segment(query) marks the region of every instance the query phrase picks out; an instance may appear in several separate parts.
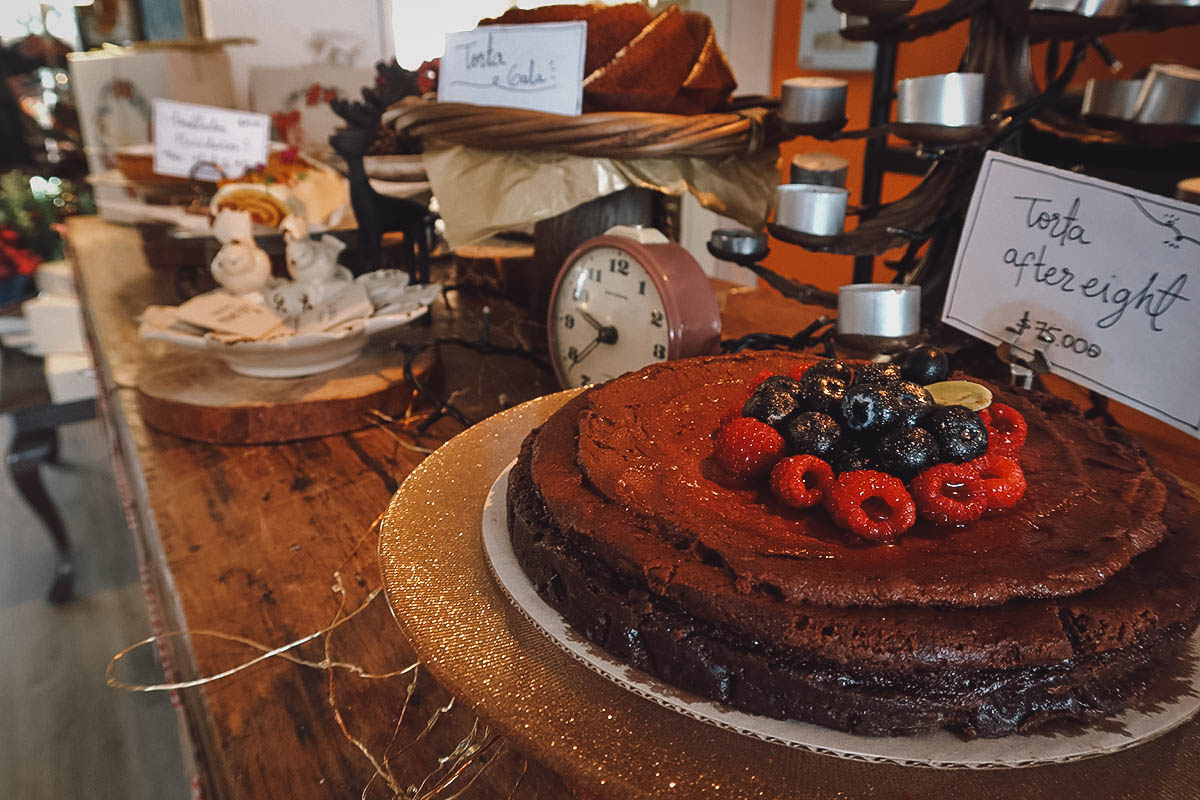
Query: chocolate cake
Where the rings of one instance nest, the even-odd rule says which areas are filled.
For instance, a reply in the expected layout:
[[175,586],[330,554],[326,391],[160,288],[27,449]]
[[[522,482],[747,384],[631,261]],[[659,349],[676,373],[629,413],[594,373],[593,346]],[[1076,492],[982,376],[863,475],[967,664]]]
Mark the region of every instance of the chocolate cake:
[[996,399],[1021,411],[1030,431],[1020,458],[1029,489],[1018,505],[963,526],[939,526],[921,520],[892,544],[864,541],[836,527],[822,511],[789,509],[763,487],[731,481],[713,462],[713,436],[729,406],[745,400],[747,384],[763,368],[782,374],[811,357],[785,353],[758,353],[685,360],[647,367],[580,394],[528,436],[509,480],[508,523],[515,554],[542,597],[592,642],[663,681],[751,713],[801,720],[864,735],[909,735],[944,727],[968,736],[1002,736],[1059,719],[1089,720],[1125,709],[1181,650],[1200,621],[1200,506],[1122,430],[1085,420],[1073,405],[1048,395],[992,389]]

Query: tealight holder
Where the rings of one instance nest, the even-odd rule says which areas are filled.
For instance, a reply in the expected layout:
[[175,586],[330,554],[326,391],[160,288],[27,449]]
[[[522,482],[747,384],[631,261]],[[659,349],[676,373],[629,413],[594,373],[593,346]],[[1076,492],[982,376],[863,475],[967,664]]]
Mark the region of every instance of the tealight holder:
[[921,286],[883,283],[841,285],[838,291],[838,312],[835,338],[842,347],[869,353],[892,353],[906,348],[920,331]]
[[841,129],[846,123],[846,102],[848,82],[843,79],[819,76],[801,76],[785,79],[782,84],[780,118],[792,133],[832,132]]
[[845,14],[869,18],[898,16],[908,13],[915,5],[915,0],[833,0],[832,4],[835,9]]
[[1133,0],[1133,6],[1138,12],[1152,23],[1165,26],[1173,26],[1200,23],[1200,0]]
[[848,159],[834,154],[819,152],[809,152],[795,155],[790,164],[790,183],[843,187],[846,185],[848,170]]
[[1145,79],[1138,97],[1133,119],[1142,125],[1161,125],[1200,126],[1200,69],[1174,64],[1153,64]]
[[1029,7],[1029,32],[1039,37],[1062,38],[1067,39],[1090,35],[1100,35],[1118,30],[1125,26],[1129,0],[1031,0]]
[[1106,119],[1128,120],[1133,119],[1139,95],[1143,84],[1143,80],[1117,80],[1091,79],[1085,84],[1081,112],[1083,116]]
[[711,232],[708,247],[710,253],[723,260],[736,263],[757,261],[762,259],[768,251],[768,235],[747,229],[734,229],[716,229]]
[[922,143],[945,144],[960,143],[976,138],[981,132],[985,79],[983,74],[956,72],[901,80],[897,86],[897,121],[890,126],[893,133],[903,138]]
[[849,190],[839,187],[805,184],[782,184],[777,189],[777,198],[774,224],[807,235],[829,237],[843,233]]

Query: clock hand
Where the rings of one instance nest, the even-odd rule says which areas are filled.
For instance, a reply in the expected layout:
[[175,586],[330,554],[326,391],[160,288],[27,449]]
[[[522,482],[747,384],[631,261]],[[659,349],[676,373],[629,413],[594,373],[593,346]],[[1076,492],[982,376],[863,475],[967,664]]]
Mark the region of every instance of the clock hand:
[[596,348],[601,343],[601,339],[598,335],[597,338],[593,339],[583,350],[576,354],[568,368],[568,371],[580,362]]
[[598,331],[603,331],[604,326],[587,311],[583,309],[579,309],[580,315],[591,325]]
[[606,344],[615,344],[618,340],[618,332],[615,326],[607,325],[603,325],[584,309],[579,309],[580,315],[597,330],[597,338],[599,342]]

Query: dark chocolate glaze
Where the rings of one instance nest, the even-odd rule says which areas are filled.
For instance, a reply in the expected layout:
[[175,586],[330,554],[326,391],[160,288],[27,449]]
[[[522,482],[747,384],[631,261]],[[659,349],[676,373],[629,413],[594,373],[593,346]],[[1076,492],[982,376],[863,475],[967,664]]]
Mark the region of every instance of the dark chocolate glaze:
[[[602,388],[577,397],[527,439],[509,484],[509,529],[518,558],[544,598],[593,642],[674,685],[755,713],[798,719],[865,734],[909,734],[944,726],[968,735],[999,736],[1064,717],[1086,719],[1111,713],[1129,704],[1200,622],[1200,506],[1152,467],[1139,447],[1121,432],[1092,426],[1052,397],[1001,398],[1037,419],[1023,458],[1032,488],[1024,503],[1039,502],[1033,475],[1062,475],[1062,464],[1083,464],[1105,477],[1107,490],[1091,484],[1089,495],[1119,489],[1112,506],[1128,505],[1128,483],[1159,488],[1158,510],[1135,522],[1155,540],[1112,564],[1116,546],[1089,547],[1078,533],[1072,539],[1083,551],[1099,553],[1105,575],[1095,579],[1078,556],[1071,560],[1093,588],[1083,591],[973,598],[958,592],[951,602],[883,605],[887,592],[871,591],[872,606],[829,601],[833,591],[788,592],[789,572],[805,573],[804,587],[854,568],[855,558],[871,551],[840,533],[820,532],[822,553],[835,553],[839,569],[829,570],[827,556],[811,557],[802,532],[749,528],[726,549],[714,549],[711,538],[695,535],[597,489],[581,467],[586,442],[601,454],[599,438],[585,439],[580,430],[609,418],[595,408]],[[711,448],[697,431],[715,428],[720,413],[695,412],[710,394],[721,411],[745,388],[732,392],[698,390],[676,415],[676,433],[666,435],[689,457],[704,463]],[[697,504],[724,530],[757,503],[761,516],[776,515],[792,529],[810,524],[793,512],[787,517],[760,491],[716,485],[716,498]],[[656,452],[653,445],[630,444],[644,435],[650,444],[664,440],[654,420],[645,419],[611,429],[610,454],[628,466]],[[731,360],[747,378],[760,370],[768,355],[705,361],[705,374]],[[966,527],[926,536],[923,552],[979,533]],[[655,482],[663,492],[698,481],[681,468]],[[1095,534],[1115,542],[1140,541],[1109,520]],[[770,575],[731,568],[730,551],[746,565],[754,552]],[[1052,505],[1016,519],[1053,519],[1055,532],[1065,525]],[[908,592],[928,570],[921,559],[903,574]],[[612,382],[661,380],[660,367]],[[1048,431],[1061,416],[1070,434],[1051,437]],[[980,544],[973,563],[997,566]],[[971,586],[967,574],[932,586]],[[991,530],[1003,527],[1000,516],[982,522]],[[1013,563],[1013,572],[1029,574],[1037,568]],[[635,476],[623,467],[625,490]],[[646,499],[645,488],[627,495]]]

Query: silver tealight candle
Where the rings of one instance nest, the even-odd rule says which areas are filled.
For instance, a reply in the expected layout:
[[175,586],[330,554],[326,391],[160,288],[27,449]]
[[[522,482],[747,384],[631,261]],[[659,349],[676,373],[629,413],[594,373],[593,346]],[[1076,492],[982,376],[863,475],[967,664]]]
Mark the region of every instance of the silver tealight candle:
[[817,236],[834,236],[843,232],[849,190],[840,187],[803,184],[782,184],[777,189],[777,198],[775,214],[775,224],[801,233]]
[[846,116],[846,100],[848,83],[845,79],[815,76],[804,76],[785,79],[782,85],[780,117],[784,122],[797,125],[820,123],[843,122]]
[[897,121],[901,123],[959,127],[977,126],[981,123],[984,95],[984,75],[977,73],[948,73],[900,80],[897,87]]

